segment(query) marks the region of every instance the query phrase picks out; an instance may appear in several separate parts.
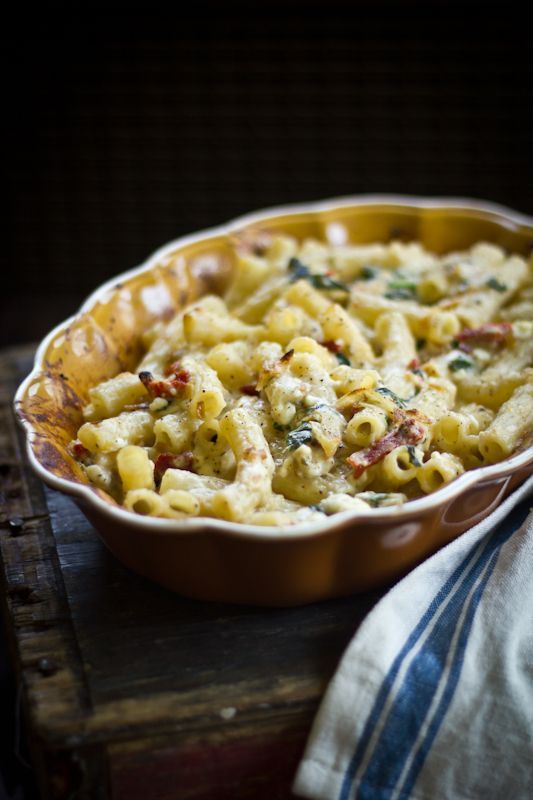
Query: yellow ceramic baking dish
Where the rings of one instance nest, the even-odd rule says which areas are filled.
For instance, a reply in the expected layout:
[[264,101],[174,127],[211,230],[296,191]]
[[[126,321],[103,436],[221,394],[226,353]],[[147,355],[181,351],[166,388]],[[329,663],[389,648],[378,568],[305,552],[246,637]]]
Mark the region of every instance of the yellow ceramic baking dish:
[[156,320],[172,316],[177,309],[206,292],[222,291],[232,275],[235,238],[260,231],[288,233],[299,238],[312,236],[334,244],[384,241],[399,237],[420,242],[435,253],[466,248],[481,240],[493,242],[513,252],[527,254],[533,246],[533,219],[495,205],[470,200],[428,199],[391,196],[361,196],[266,210],[243,217],[223,226],[182,238],[161,248],[139,267],[108,282],[93,293],[78,314],[54,329],[39,346],[33,371],[19,388],[15,401],[16,411],[26,433],[30,463],[47,485],[71,495],[117,558],[131,569],[183,595],[208,600],[267,605],[296,605],[385,585],[486,516],[532,471],[533,447],[500,463],[467,472],[435,493],[399,507],[377,508],[365,513],[346,512],[288,529],[274,529],[205,518],[178,521],[135,515],[119,507],[109,496],[89,483],[67,449],[82,421],[81,407],[87,400],[89,388],[121,371],[134,368],[141,355],[140,334]]

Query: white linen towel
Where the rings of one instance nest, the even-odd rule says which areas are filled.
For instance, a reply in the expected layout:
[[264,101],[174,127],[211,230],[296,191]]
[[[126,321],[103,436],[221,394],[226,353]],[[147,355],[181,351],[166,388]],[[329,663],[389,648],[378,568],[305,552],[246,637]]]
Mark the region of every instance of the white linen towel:
[[515,800],[533,798],[533,512],[529,513],[533,476],[485,519],[427,560],[394,587],[367,616],[344,655],[319,709],[293,788],[297,796],[322,800]]

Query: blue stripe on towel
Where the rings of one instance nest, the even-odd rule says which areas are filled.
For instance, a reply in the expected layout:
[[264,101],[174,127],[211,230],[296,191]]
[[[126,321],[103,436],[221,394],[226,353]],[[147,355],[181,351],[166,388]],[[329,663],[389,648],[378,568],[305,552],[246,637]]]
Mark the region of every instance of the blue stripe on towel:
[[348,800],[351,783],[360,765],[372,732],[376,725],[404,659],[413,648],[436,613],[474,557],[477,550],[473,550],[464,559],[430,603],[425,613],[415,627],[393,662],[389,671],[385,677],[378,693],[355,752],[348,767],[338,800]]
[[398,796],[398,800],[407,800],[414,786],[454,695],[460,676],[468,640],[476,611],[485,588],[494,570],[502,546],[522,525],[530,512],[530,501],[527,500],[518,505],[500,525],[499,531],[502,536],[498,548],[494,551],[484,576],[471,598],[459,637],[455,653],[443,694],[429,726],[423,741],[415,754]]
[[445,688],[435,713],[431,721],[424,739],[414,756],[413,760],[403,783],[399,797],[406,800],[409,796],[418,776],[452,699],[461,673],[467,643],[476,611],[486,585],[492,574],[500,551],[495,551],[492,555],[487,569],[470,600],[465,618],[459,636],[452,664],[450,668]]
[[[496,562],[498,550],[524,520],[528,510],[526,503],[521,503],[504,521],[480,551],[479,547],[467,555],[432,601],[393,663],[380,688],[356,750],[346,772],[339,798],[345,800],[349,797],[352,783],[363,759],[370,738],[379,719],[403,661],[416,644],[441,606],[462,578],[462,582],[448,604],[425,643],[410,665],[400,687],[362,779],[357,796],[361,800],[387,800],[400,777],[443,675],[446,656],[464,604],[475,583],[486,570],[479,585],[475,591],[465,618],[447,687],[426,738],[406,777],[405,788],[413,785],[451,700],[459,677],[468,636],[480,598]],[[462,577],[469,568],[466,577]]]

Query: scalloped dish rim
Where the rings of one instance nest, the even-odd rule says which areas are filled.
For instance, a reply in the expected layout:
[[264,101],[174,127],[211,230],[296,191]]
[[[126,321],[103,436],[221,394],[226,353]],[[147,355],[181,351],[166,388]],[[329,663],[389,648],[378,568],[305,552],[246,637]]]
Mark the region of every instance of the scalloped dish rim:
[[342,526],[348,521],[363,523],[391,519],[408,522],[414,515],[436,509],[482,480],[504,477],[533,462],[533,447],[497,463],[467,471],[450,483],[432,493],[399,506],[376,508],[367,512],[344,511],[315,522],[304,522],[288,527],[262,526],[205,517],[177,520],[140,516],[107,502],[95,493],[92,486],[57,476],[40,462],[34,453],[33,444],[38,433],[22,411],[26,394],[30,386],[44,369],[45,356],[53,340],[67,329],[73,321],[91,310],[114,287],[152,269],[168,254],[188,245],[235,233],[246,227],[282,216],[328,212],[352,206],[393,206],[420,209],[428,208],[472,211],[495,216],[499,225],[512,229],[523,226],[533,229],[533,218],[499,204],[475,199],[455,197],[425,197],[389,194],[363,194],[338,198],[272,207],[242,215],[224,224],[180,237],[160,247],[141,264],[109,279],[92,292],[82,304],[79,311],[53,328],[38,346],[31,371],[18,388],[13,401],[17,420],[26,434],[26,450],[30,464],[43,481],[52,488],[84,501],[111,520],[116,519],[135,528],[156,530],[160,534],[193,534],[202,531],[270,541],[321,536]]

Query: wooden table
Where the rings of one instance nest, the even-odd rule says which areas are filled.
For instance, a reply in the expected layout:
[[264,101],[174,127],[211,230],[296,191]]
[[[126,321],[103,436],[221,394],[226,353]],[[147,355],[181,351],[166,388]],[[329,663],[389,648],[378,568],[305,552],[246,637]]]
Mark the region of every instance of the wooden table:
[[33,350],[26,347],[0,352],[0,488],[3,495],[0,521],[1,587],[16,678],[21,690],[32,758],[41,794],[46,798],[161,800],[184,798],[198,800],[279,799],[291,797],[290,786],[319,702],[346,644],[380,593],[374,593],[292,609],[266,609],[197,602],[179,597],[129,572],[108,553],[87,521],[68,498],[45,488],[27,465],[21,434],[10,410],[14,389],[30,368]]

